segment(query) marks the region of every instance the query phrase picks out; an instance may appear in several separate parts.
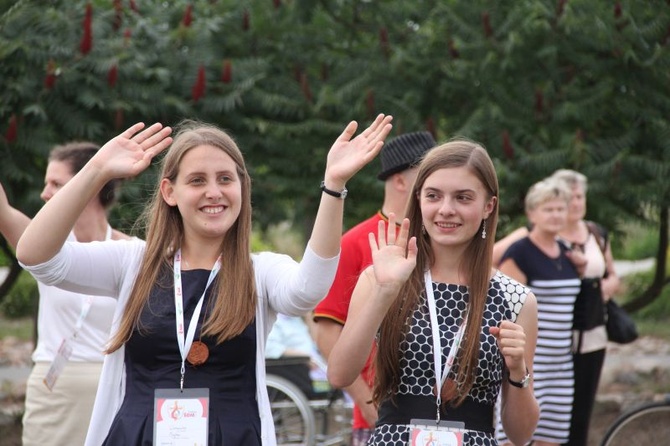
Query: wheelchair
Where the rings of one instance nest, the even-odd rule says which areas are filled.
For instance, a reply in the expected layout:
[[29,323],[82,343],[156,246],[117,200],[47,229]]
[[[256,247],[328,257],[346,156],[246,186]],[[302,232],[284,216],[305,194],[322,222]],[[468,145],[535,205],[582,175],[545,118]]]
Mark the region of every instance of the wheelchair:
[[[277,359],[266,359],[266,382],[275,428],[278,445],[295,445],[312,446],[345,445],[350,443],[353,402],[340,390],[332,389],[325,378],[325,364],[316,364],[310,357],[284,357]],[[318,368],[316,373],[311,373],[315,364]]]

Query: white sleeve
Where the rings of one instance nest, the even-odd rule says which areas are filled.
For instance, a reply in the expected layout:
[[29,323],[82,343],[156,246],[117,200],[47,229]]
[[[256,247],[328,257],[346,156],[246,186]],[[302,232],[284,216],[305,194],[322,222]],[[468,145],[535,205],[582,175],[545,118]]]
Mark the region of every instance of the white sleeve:
[[258,293],[264,293],[271,307],[277,312],[293,316],[300,316],[313,309],[319,301],[325,297],[333,282],[337,268],[339,256],[327,259],[321,258],[307,246],[302,261],[298,263],[289,256],[280,254],[265,252],[254,256],[254,267],[257,280]]
[[133,260],[142,255],[145,242],[138,239],[83,243],[73,242],[66,242],[61,250],[52,258],[46,262],[32,266],[21,265],[40,282],[70,291],[84,294],[106,296],[117,298],[125,276],[128,272],[128,267],[135,262]]

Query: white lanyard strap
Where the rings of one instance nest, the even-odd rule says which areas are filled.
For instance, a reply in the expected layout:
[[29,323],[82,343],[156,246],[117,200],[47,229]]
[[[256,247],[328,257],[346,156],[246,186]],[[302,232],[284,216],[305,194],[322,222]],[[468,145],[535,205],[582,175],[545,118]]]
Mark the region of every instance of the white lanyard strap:
[[205,288],[200,298],[189,323],[188,329],[185,339],[184,334],[184,308],[182,291],[181,268],[181,251],[180,249],[175,253],[174,260],[174,293],[176,316],[176,327],[177,339],[181,357],[181,370],[180,389],[183,389],[183,384],[185,372],[185,361],[192,344],[194,338],[196,326],[199,319],[206,292],[216,276],[220,268],[221,262],[221,256],[218,257],[211,271]]
[[83,325],[83,323],[92,305],[92,297],[88,297],[82,298],[82,307],[78,318],[75,325],[75,328],[72,334],[73,339],[77,337],[79,331]]
[[426,297],[428,305],[433,343],[434,362],[436,387],[437,421],[440,422],[441,390],[448,376],[459,348],[467,324],[465,318],[458,331],[454,337],[451,348],[447,356],[445,366],[443,371],[442,364],[442,348],[440,331],[438,323],[436,305],[432,283],[432,278],[430,270],[426,270],[424,276]]

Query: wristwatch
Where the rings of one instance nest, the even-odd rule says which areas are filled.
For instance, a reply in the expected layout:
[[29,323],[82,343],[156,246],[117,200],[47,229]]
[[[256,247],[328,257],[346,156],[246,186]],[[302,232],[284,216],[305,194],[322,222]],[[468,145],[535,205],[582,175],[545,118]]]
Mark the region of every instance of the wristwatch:
[[508,382],[512,385],[518,388],[525,388],[529,387],[531,378],[530,374],[526,368],[526,373],[522,380],[520,382],[514,381],[508,376]]
[[347,195],[348,191],[345,186],[341,191],[334,191],[327,188],[325,184],[325,181],[322,181],[320,185],[320,189],[325,193],[334,197],[341,199],[345,199]]

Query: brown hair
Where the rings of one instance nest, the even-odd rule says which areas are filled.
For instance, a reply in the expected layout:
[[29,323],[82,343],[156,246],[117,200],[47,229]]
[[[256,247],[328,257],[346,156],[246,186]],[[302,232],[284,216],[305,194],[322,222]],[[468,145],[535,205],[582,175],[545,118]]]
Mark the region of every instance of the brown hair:
[[[48,162],[56,161],[65,163],[69,165],[73,175],[79,172],[84,166],[96,153],[99,149],[99,146],[91,142],[83,141],[85,142],[73,142],[61,145],[55,146],[51,151],[48,158]],[[98,200],[104,209],[108,209],[115,203],[120,183],[120,179],[113,179],[106,183],[102,188],[98,194]]]
[[[437,146],[428,152],[420,164],[413,191],[409,199],[406,215],[411,220],[410,236],[416,237],[418,246],[417,263],[409,279],[402,287],[397,298],[388,311],[379,329],[379,340],[375,366],[376,372],[373,400],[379,404],[390,395],[396,395],[400,381],[399,367],[401,356],[400,345],[406,334],[407,322],[417,307],[424,287],[424,273],[434,262],[434,256],[428,236],[422,234],[422,217],[420,203],[420,193],[426,179],[439,169],[466,167],[479,179],[486,189],[490,198],[499,196],[498,183],[494,166],[485,149],[475,142],[459,139]],[[463,402],[473,385],[479,356],[481,322],[489,288],[492,265],[492,253],[498,217],[497,200],[490,215],[481,224],[486,227],[487,237],[473,236],[464,254],[459,271],[468,279],[470,297],[467,312],[467,326],[464,339],[458,354],[456,382],[460,391],[452,403],[457,405]]]
[[[251,181],[241,152],[232,138],[222,130],[212,125],[191,121],[184,121],[177,126],[178,130],[171,146],[161,163],[161,172],[158,179],[158,186],[163,178],[174,181],[178,174],[181,160],[188,151],[201,145],[209,145],[220,149],[231,157],[235,163],[241,184],[241,207],[239,217],[222,239],[221,252],[227,253],[217,277],[217,287],[211,291],[216,296],[207,312],[208,316],[203,325],[203,335],[216,336],[219,343],[240,334],[254,320],[256,305],[256,290],[250,250],[251,222]],[[163,199],[157,186],[150,204],[143,213],[142,220],[146,228],[146,246],[143,258],[117,333],[115,333],[107,352],[110,353],[120,348],[130,337],[134,328],[139,326],[140,314],[148,299],[151,289],[156,285],[162,271],[171,270],[174,251],[181,245],[183,234],[183,223],[178,208],[169,206]]]

